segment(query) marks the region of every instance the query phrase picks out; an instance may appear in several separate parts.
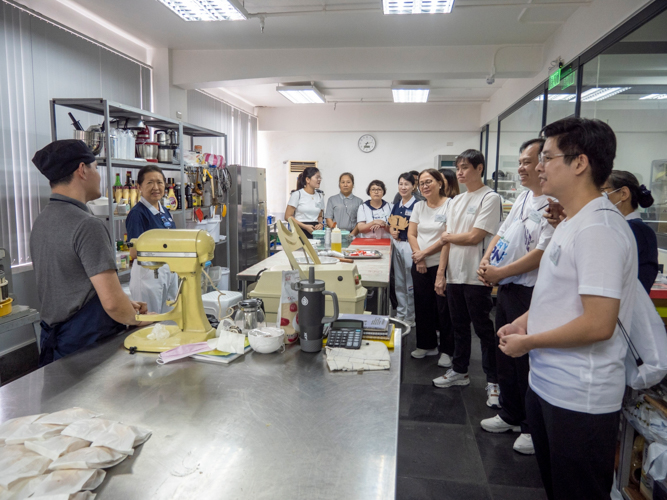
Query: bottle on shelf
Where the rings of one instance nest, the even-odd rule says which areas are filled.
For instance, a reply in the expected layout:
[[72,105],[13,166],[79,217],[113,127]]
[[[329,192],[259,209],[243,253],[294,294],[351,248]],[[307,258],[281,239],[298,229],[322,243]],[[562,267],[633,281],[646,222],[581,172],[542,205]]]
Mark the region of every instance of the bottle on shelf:
[[122,186],[119,173],[117,173],[115,183],[113,187],[113,197],[116,203],[119,204],[122,197]]
[[139,196],[138,190],[134,183],[133,184],[130,189],[130,198],[129,203],[130,201],[130,207],[133,208],[137,203]]
[[126,179],[125,186],[126,186],[130,187],[132,184],[132,175],[131,171],[128,170],[126,173]]
[[175,195],[174,188],[173,184],[170,184],[169,189],[167,207],[170,210],[175,210],[177,206],[177,203]]
[[191,208],[193,207],[193,203],[192,190],[190,184],[191,183],[186,183],[185,186],[185,193],[186,207],[184,208]]
[[179,210],[181,209],[181,185],[180,183],[176,183],[174,190],[174,192],[176,200],[176,205],[177,203],[176,209]]

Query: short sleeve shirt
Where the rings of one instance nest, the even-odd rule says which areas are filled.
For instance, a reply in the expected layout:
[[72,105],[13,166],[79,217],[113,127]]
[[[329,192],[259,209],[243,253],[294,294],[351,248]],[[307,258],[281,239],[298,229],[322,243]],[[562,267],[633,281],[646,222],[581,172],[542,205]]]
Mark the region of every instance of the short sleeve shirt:
[[36,276],[38,296],[41,302],[40,314],[43,321],[52,327],[68,320],[93,298],[97,295],[90,278],[108,270],[116,270],[115,252],[109,232],[104,220],[90,214],[86,205],[79,201],[62,195],[52,194],[49,202],[33,224],[30,241],[31,255]]
[[[573,217],[566,219],[558,225],[542,258],[529,312],[527,328],[528,335],[538,334],[565,325],[583,314],[582,295],[590,295],[620,299],[619,319],[630,330],[637,286],[637,247],[632,231],[622,215],[607,199],[600,197],[590,202]],[[624,360],[628,346],[617,326],[610,339],[582,347],[535,349],[530,352],[530,385],[534,392],[551,404],[569,410],[593,414],[609,413],[620,410],[625,387],[625,371]]]
[[[405,218],[409,222],[415,206],[418,202],[413,195],[409,201],[405,205],[401,201],[393,206],[392,210],[391,215],[396,215]],[[406,229],[400,230],[398,234],[399,241],[407,241],[407,226]]]
[[126,221],[126,229],[128,241],[132,239],[137,238],[146,231],[154,229],[174,229],[176,226],[169,210],[159,204],[159,211],[142,197],[139,202],[134,206],[128,215]]
[[[554,230],[544,216],[548,203],[547,195],[534,196],[532,191],[526,189],[516,200],[508,216],[502,224],[497,234],[500,238],[491,255],[491,265],[501,267],[508,265],[536,249],[544,251],[548,245]],[[512,283],[533,288],[537,279],[538,269],[522,274],[508,277],[500,281],[500,285]]]
[[[383,200],[383,203],[381,207],[376,209],[370,205],[370,199],[359,206],[357,217],[357,222],[367,223],[376,220],[382,220],[386,222],[391,214],[393,205]],[[377,233],[370,232],[368,233],[359,233],[357,237],[375,238]],[[382,230],[379,238],[391,238],[389,231]]]
[[[420,250],[425,250],[431,246],[439,240],[441,235],[445,232],[447,212],[452,199],[448,198],[438,207],[433,208],[429,207],[426,201],[417,203],[414,207],[410,222],[417,224],[417,241]],[[425,263],[428,268],[439,265],[440,253],[436,253],[425,258]]]
[[324,216],[327,219],[331,219],[342,230],[352,231],[357,223],[358,208],[363,202],[361,198],[352,195],[345,197],[340,193],[328,199]]
[[295,208],[294,218],[298,221],[303,222],[317,222],[320,214],[324,209],[324,194],[317,189],[312,195],[308,193],[303,189],[301,189],[292,193],[288,202],[288,205]]
[[447,233],[458,234],[470,232],[474,228],[481,229],[487,233],[486,237],[476,245],[450,245],[449,258],[447,270],[447,283],[484,286],[477,278],[477,271],[484,253],[491,239],[497,232],[500,225],[502,214],[501,197],[486,185],[472,192],[467,192],[457,195],[449,206],[447,217]]

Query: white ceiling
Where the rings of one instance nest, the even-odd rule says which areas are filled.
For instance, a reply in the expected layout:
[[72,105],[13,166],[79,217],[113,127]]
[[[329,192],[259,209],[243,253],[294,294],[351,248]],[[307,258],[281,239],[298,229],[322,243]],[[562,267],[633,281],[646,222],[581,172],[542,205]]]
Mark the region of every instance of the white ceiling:
[[[182,50],[314,49],[361,47],[437,47],[522,45],[543,44],[578,8],[589,6],[592,0],[456,0],[452,14],[383,16],[380,0],[245,0],[244,8],[251,14],[264,16],[264,31],[260,31],[260,21],[258,17],[236,22],[185,22],[156,0],[70,0],[153,47]],[[316,83],[330,101],[347,102],[391,102],[391,80],[321,81]],[[487,100],[504,82],[500,78],[491,86],[484,80],[455,79],[430,81],[432,102],[444,101],[481,102]],[[289,102],[275,91],[276,83],[245,85],[225,84],[225,90],[256,106],[292,106]],[[308,75],[308,68],[304,67],[302,75]]]

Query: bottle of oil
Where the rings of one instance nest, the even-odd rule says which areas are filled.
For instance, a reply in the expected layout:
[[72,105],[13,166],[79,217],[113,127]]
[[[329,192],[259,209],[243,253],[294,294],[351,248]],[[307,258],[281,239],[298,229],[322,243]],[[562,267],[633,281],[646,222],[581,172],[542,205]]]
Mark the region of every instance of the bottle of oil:
[[342,234],[340,229],[336,225],[331,233],[331,251],[342,252]]

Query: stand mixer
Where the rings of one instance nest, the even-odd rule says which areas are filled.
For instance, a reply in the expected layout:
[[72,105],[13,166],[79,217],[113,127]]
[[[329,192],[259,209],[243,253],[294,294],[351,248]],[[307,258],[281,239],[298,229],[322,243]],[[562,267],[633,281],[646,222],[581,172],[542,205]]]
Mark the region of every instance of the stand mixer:
[[213,259],[215,247],[214,239],[205,230],[176,230],[156,229],[144,232],[138,239],[131,240],[130,245],[137,250],[137,261],[134,265],[140,265],[154,271],[157,277],[158,269],[165,264],[169,265],[171,271],[177,274],[179,278],[178,291],[176,299],[166,304],[174,309],[166,313],[155,315],[136,315],[137,321],[174,321],[177,325],[165,325],[171,335],[165,339],[153,340],[146,338],[153,330],[153,325],[137,330],[125,339],[124,346],[128,349],[135,347],[138,351],[155,352],[162,352],[181,345],[206,341],[214,336],[215,330],[210,324],[204,311],[201,293],[201,281],[202,269],[207,262]]

